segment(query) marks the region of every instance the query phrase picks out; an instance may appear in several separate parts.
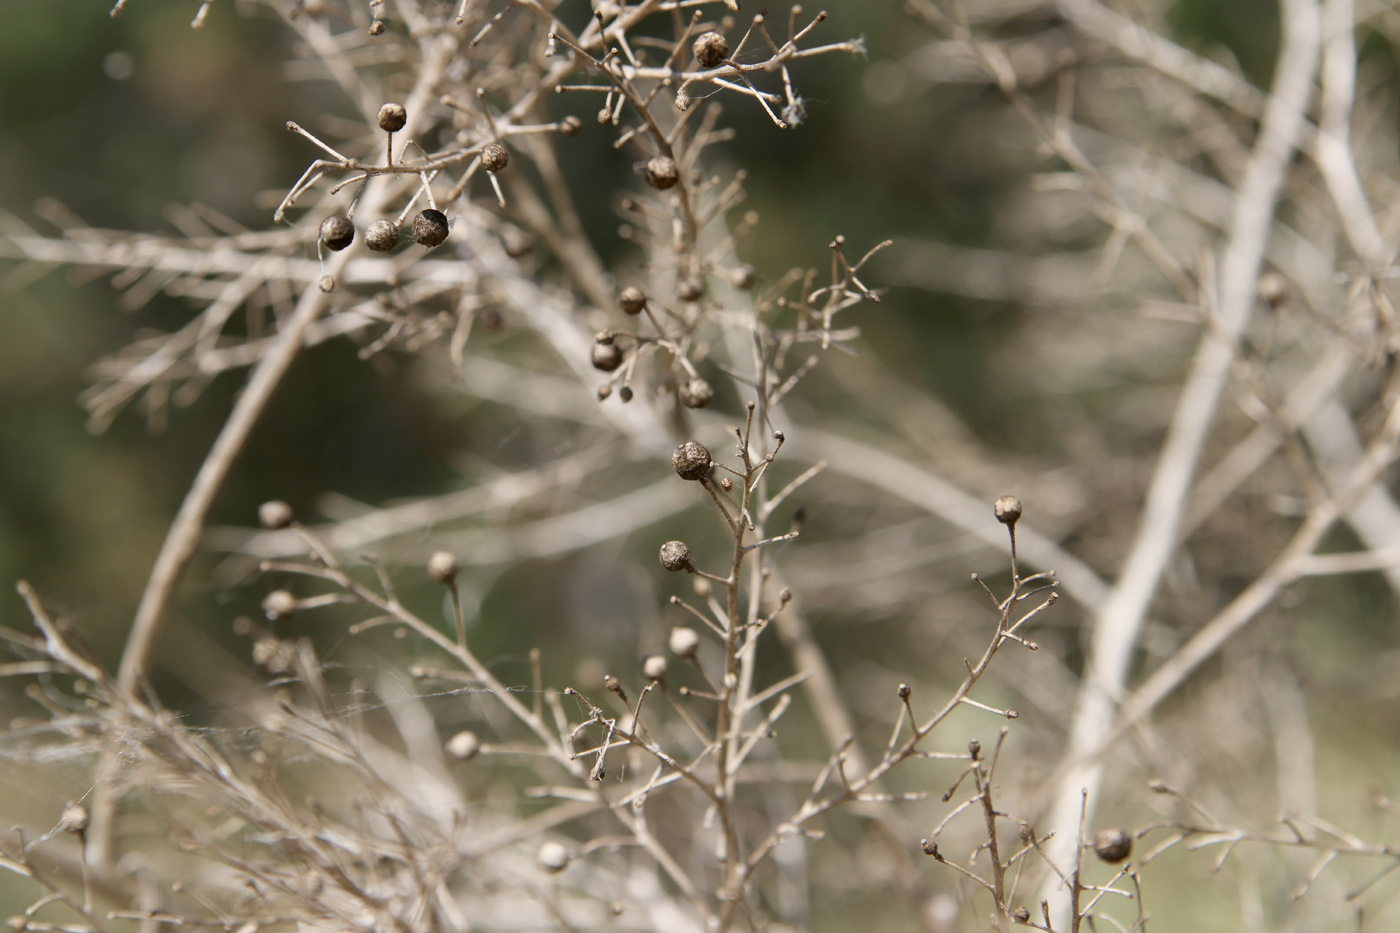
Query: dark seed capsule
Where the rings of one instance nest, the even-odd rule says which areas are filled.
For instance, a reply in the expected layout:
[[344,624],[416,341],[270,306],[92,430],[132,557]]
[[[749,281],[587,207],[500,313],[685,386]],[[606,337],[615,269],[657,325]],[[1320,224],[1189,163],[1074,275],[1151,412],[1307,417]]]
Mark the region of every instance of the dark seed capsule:
[[388,132],[396,132],[402,129],[406,124],[406,109],[399,103],[386,103],[378,110],[377,121],[380,128]]
[[355,231],[354,225],[348,216],[341,214],[329,216],[321,223],[319,233],[321,241],[329,248],[335,251],[340,251],[349,246],[353,242]]
[[438,246],[448,238],[449,226],[446,215],[440,211],[430,208],[419,212],[414,221],[412,231],[413,238],[421,245],[430,248]]

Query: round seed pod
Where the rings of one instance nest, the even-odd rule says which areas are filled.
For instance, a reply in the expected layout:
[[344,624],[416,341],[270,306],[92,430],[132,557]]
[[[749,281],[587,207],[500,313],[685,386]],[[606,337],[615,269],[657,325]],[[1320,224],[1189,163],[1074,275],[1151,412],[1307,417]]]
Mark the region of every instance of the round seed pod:
[[400,131],[406,124],[406,110],[400,103],[386,103],[378,110],[377,121],[380,128],[390,133]]
[[385,31],[385,26],[383,22],[375,19],[371,24],[368,31],[371,36],[381,36]]
[[1094,849],[1099,858],[1105,862],[1115,864],[1123,861],[1131,854],[1132,844],[1132,838],[1127,832],[1120,828],[1114,827],[1105,827],[1096,833],[1094,841]]
[[626,314],[633,315],[639,314],[645,309],[647,302],[647,296],[641,289],[635,286],[628,286],[622,290],[619,296],[619,301],[621,308]]
[[275,590],[267,595],[262,602],[261,606],[266,616],[271,620],[276,620],[289,617],[295,613],[297,606],[296,598],[289,592],[285,590]]
[[695,441],[687,441],[677,447],[672,458],[673,467],[681,478],[690,481],[698,481],[708,476],[713,468],[709,450]]
[[678,540],[672,540],[663,544],[660,549],[660,561],[663,567],[670,571],[681,571],[690,568],[690,553],[686,544]]
[[693,657],[698,650],[699,642],[699,637],[694,629],[683,626],[679,626],[672,629],[669,638],[669,649],[678,656],[685,658]]
[[704,68],[713,68],[729,57],[730,49],[724,37],[717,32],[711,31],[702,34],[694,40],[691,48],[697,62]]
[[284,501],[278,500],[271,500],[260,504],[258,511],[259,522],[263,528],[270,530],[284,529],[290,525],[293,519],[293,511],[290,505]]
[[751,265],[745,264],[739,267],[733,272],[732,280],[735,286],[741,289],[746,290],[752,289],[756,283],[757,279],[754,268]]
[[666,156],[657,156],[642,165],[640,172],[643,179],[652,187],[658,190],[666,190],[674,186],[679,181],[679,170],[674,160]]
[[570,115],[564,118],[559,124],[559,132],[564,135],[569,136],[576,136],[581,130],[581,121],[575,116]]
[[1012,919],[1016,922],[1022,924],[1028,923],[1030,919],[1030,911],[1024,906],[1018,906],[1012,913]]
[[446,215],[435,209],[430,208],[420,211],[415,217],[412,230],[414,240],[425,247],[430,248],[438,246],[448,238],[449,232],[449,225]]
[[353,241],[355,233],[354,224],[347,215],[337,214],[326,218],[321,224],[319,231],[320,240],[331,250],[339,251],[349,246]]
[[631,387],[627,385],[623,385],[619,390],[618,396],[623,403],[628,403],[634,398],[634,392]]
[[396,248],[399,238],[399,228],[394,222],[386,219],[379,219],[370,224],[364,235],[366,245],[372,250],[378,252],[389,252]]
[[664,680],[668,671],[668,663],[665,657],[661,655],[650,655],[644,659],[642,667],[644,678],[654,682]]
[[447,743],[446,750],[454,757],[460,760],[471,760],[480,752],[480,740],[473,731],[463,731],[454,735]]
[[998,498],[994,504],[994,512],[998,521],[1009,526],[1014,526],[1022,514],[1022,505],[1016,497],[1007,495]]
[[496,173],[506,168],[509,163],[509,154],[505,147],[497,143],[492,143],[483,148],[480,157],[484,168],[489,172]]
[[681,388],[678,394],[681,402],[685,407],[693,409],[702,409],[708,406],[713,399],[714,391],[711,385],[704,379],[698,377],[690,380]]
[[595,343],[592,352],[592,365],[597,369],[604,372],[610,372],[616,370],[621,364],[623,360],[623,350],[613,342],[608,343]]
[[558,842],[550,841],[541,845],[537,852],[536,859],[539,865],[548,873],[555,874],[562,872],[566,869],[571,860],[570,852],[564,845]]
[[431,555],[427,565],[428,572],[434,580],[444,585],[448,585],[454,582],[458,569],[458,562],[452,553],[444,551],[437,551]]
[[335,281],[333,277],[327,275],[321,277],[318,281],[318,286],[321,291],[328,294],[334,291],[335,285]]
[[701,278],[688,276],[680,280],[677,287],[677,295],[684,301],[690,302],[697,301],[703,296],[705,289],[705,281]]

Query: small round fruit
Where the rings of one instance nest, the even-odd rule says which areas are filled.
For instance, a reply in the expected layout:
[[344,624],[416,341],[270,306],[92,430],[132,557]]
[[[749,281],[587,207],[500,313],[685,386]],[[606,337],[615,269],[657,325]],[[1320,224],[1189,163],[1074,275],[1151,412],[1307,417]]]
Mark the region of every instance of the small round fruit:
[[679,626],[672,629],[669,638],[669,649],[678,656],[685,658],[693,657],[697,652],[699,644],[699,637],[694,629],[683,626]]
[[537,852],[536,859],[540,866],[547,872],[554,874],[560,873],[566,869],[571,860],[570,852],[562,843],[550,841],[541,845]]
[[435,581],[444,585],[449,585],[454,582],[458,569],[458,562],[452,553],[445,551],[437,551],[431,555],[427,565],[428,572]]
[[386,103],[378,110],[377,121],[380,128],[390,133],[399,131],[405,126],[407,117],[405,108],[401,104],[395,103]]
[[642,669],[644,677],[650,681],[660,681],[664,680],[668,671],[668,663],[665,657],[661,655],[650,655],[644,659]]
[[663,544],[660,549],[660,561],[663,567],[670,571],[678,571],[687,570],[691,565],[689,548],[683,541],[673,540]]
[[258,511],[259,523],[267,530],[280,530],[288,527],[293,521],[293,511],[290,505],[284,501],[278,500],[271,500],[260,504]]
[[1022,505],[1016,497],[1007,495],[998,498],[994,504],[994,512],[998,521],[1009,526],[1015,524],[1022,515]]
[[695,39],[692,45],[692,51],[698,63],[705,68],[713,68],[729,57],[730,49],[724,37],[717,32],[710,31],[704,33]]
[[448,753],[459,760],[471,760],[480,752],[480,740],[473,731],[463,731],[454,735],[448,742],[446,746]]
[[645,308],[647,303],[647,296],[641,289],[635,286],[628,286],[622,290],[619,296],[619,303],[623,311],[631,316],[641,313]]
[[679,399],[684,406],[693,409],[702,409],[708,406],[713,399],[714,391],[712,387],[706,380],[697,377],[688,381],[679,391]]
[[442,244],[449,236],[449,226],[447,216],[440,211],[430,208],[419,212],[414,219],[412,233],[414,240],[424,247],[432,248]]
[[597,369],[604,372],[610,372],[616,370],[621,364],[623,360],[623,350],[614,343],[595,343],[592,352],[592,365]]
[[399,238],[399,228],[394,222],[386,219],[380,219],[371,223],[365,232],[365,242],[370,249],[377,252],[390,252],[396,248]]
[[319,233],[321,241],[331,250],[339,251],[349,246],[353,241],[355,233],[354,224],[348,216],[341,214],[337,214],[326,218],[321,224]]
[[1099,858],[1105,862],[1115,864],[1123,861],[1131,855],[1132,843],[1132,838],[1127,832],[1120,828],[1114,827],[1106,827],[1098,831],[1094,840],[1094,849]]
[[643,179],[652,187],[658,190],[666,190],[676,185],[679,179],[679,170],[674,160],[666,156],[657,156],[644,163],[641,172]]
[[493,173],[500,172],[509,165],[509,154],[505,147],[497,143],[492,143],[483,148],[480,156],[483,167],[488,171]]
[[712,463],[708,449],[695,441],[687,441],[677,447],[672,458],[673,467],[683,480],[696,481],[706,478],[712,470]]

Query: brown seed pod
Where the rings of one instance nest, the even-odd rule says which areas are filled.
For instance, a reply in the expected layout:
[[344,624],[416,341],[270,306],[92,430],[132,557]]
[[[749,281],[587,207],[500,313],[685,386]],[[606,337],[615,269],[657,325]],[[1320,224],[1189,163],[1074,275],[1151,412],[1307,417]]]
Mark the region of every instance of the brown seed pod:
[[581,121],[575,116],[569,115],[559,122],[559,132],[564,135],[569,136],[576,136],[581,130]]
[[321,222],[319,233],[320,239],[330,250],[339,251],[349,246],[353,241],[355,233],[354,224],[348,216],[341,214],[329,216]]
[[705,379],[697,377],[690,380],[681,388],[678,394],[681,402],[684,406],[693,409],[702,409],[708,406],[713,399],[714,393],[712,386]]
[[619,303],[625,314],[634,315],[641,313],[645,308],[648,300],[646,294],[639,288],[635,286],[628,286],[622,290],[619,296]]
[[372,250],[378,252],[389,252],[396,248],[399,238],[399,228],[394,222],[386,219],[380,219],[371,223],[365,232],[365,243]]
[[1030,919],[1030,911],[1024,906],[1018,906],[1012,913],[1012,919],[1016,922],[1022,924],[1028,923]]
[[631,387],[627,385],[623,385],[619,390],[618,394],[620,399],[624,403],[628,403],[634,398],[634,392]]
[[377,116],[377,123],[382,130],[392,133],[401,130],[406,124],[406,109],[399,103],[385,103],[379,110]]
[[690,553],[686,544],[678,540],[672,540],[663,544],[660,549],[660,561],[663,567],[670,571],[681,571],[690,568]]
[[1022,505],[1016,497],[1007,495],[998,498],[994,504],[994,512],[998,521],[1009,526],[1014,526],[1022,514]]
[[592,365],[597,369],[604,372],[610,372],[616,370],[622,363],[624,354],[621,348],[614,343],[595,343],[592,352]]
[[732,277],[733,284],[738,288],[745,290],[752,289],[756,283],[757,279],[755,270],[751,265],[745,264],[740,266],[733,272]]
[[428,572],[433,579],[444,585],[449,585],[454,582],[458,569],[458,562],[452,553],[444,551],[437,551],[431,555],[427,565]]
[[448,237],[450,229],[446,215],[440,211],[430,208],[419,212],[414,219],[412,233],[414,240],[425,247],[432,248],[437,246],[444,242]]
[[385,31],[385,26],[383,22],[375,19],[371,24],[368,31],[371,36],[381,36]]
[[997,515],[997,521],[1005,525],[1015,525],[1021,518],[1021,501],[1014,496],[1003,496],[990,506]]
[[1099,858],[1105,862],[1115,864],[1123,861],[1131,855],[1132,843],[1132,837],[1123,829],[1115,827],[1105,827],[1096,833],[1094,841],[1094,849]]
[[683,278],[678,282],[677,291],[678,296],[681,300],[689,302],[698,301],[705,293],[705,283],[704,278],[688,276]]
[[484,147],[480,156],[483,167],[489,172],[496,173],[506,168],[509,163],[509,154],[505,147],[497,143],[491,143]]
[[666,156],[657,156],[640,165],[638,172],[645,181],[652,187],[658,190],[666,190],[676,185],[679,179],[679,170],[674,160]]
[[278,500],[271,500],[260,504],[258,511],[259,521],[263,528],[270,530],[277,530],[286,528],[293,522],[293,511],[290,505],[284,501]]
[[713,468],[709,450],[695,441],[687,441],[677,447],[672,458],[673,467],[681,478],[690,481],[698,481],[708,476]]
[[729,57],[730,49],[724,37],[717,32],[711,31],[702,34],[694,40],[691,48],[697,62],[704,68],[713,68]]

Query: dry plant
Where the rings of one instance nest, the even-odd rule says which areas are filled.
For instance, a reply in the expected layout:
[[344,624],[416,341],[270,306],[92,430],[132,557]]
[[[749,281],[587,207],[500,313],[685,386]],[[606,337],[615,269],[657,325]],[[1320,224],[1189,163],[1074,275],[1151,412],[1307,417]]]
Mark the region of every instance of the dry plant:
[[[164,291],[196,305],[182,330],[143,338],[97,364],[84,404],[98,429],[135,403],[157,427],[223,372],[247,370],[246,382],[168,531],[115,674],[105,672],[72,625],[19,585],[39,634],[3,629],[19,658],[1,667],[47,715],[14,725],[3,754],[25,781],[82,770],[67,806],[25,815],[0,846],[0,863],[29,884],[17,929],[83,932],[178,925],[238,929],[793,929],[849,926],[834,904],[881,904],[895,929],[1142,929],[1181,900],[1177,849],[1220,846],[1215,867],[1238,866],[1244,920],[1334,929],[1347,898],[1386,916],[1384,879],[1400,854],[1320,815],[1307,696],[1278,635],[1306,577],[1380,570],[1400,594],[1400,512],[1385,487],[1400,441],[1391,290],[1396,128],[1388,84],[1368,77],[1357,31],[1394,41],[1400,18],[1349,0],[1281,0],[1282,43],[1269,89],[1170,39],[1152,2],[1124,11],[1094,0],[913,0],[906,13],[928,44],[882,67],[902,83],[994,85],[1032,183],[1003,206],[995,250],[908,241],[853,250],[831,238],[829,269],[767,277],[737,255],[759,218],[734,215],[746,181],[708,151],[730,138],[719,103],[761,110],[775,135],[803,121],[802,72],[862,41],[819,42],[824,16],[795,7],[772,20],[729,1],[547,2],[266,0],[251,5],[296,33],[299,71],[331,82],[359,114],[356,127],[287,114],[309,162],[259,231],[192,207],[179,237],[96,230],[51,203],[39,212],[62,229],[46,236],[7,216],[0,256],[108,271],[133,307]],[[299,519],[277,499],[260,509],[260,529],[206,528],[209,510],[298,353],[331,340],[355,340],[361,356],[414,355],[455,390],[516,412],[533,460],[453,493]],[[582,552],[657,526],[674,529],[698,502],[714,526],[660,544],[660,565],[693,583],[647,614],[639,669],[556,684],[544,644],[517,681],[477,648],[481,588],[505,567]],[[997,362],[1045,398],[1109,389],[1103,408],[1048,405],[1070,453],[996,451],[866,353],[851,317],[879,299],[879,277],[1035,307],[1037,315],[999,340]],[[182,576],[199,546],[227,554],[225,580],[266,573],[265,624],[235,621],[270,682],[201,726],[162,704],[148,678]],[[632,160],[632,174],[595,183],[614,193],[634,259],[611,268],[586,230],[566,168],[586,119]],[[862,667],[820,645],[808,618],[912,618],[910,647]],[[318,612],[365,642],[386,628],[404,636],[405,654],[355,673],[293,627]],[[1265,757],[1286,832],[1247,829]],[[1010,577],[951,581],[991,550],[1010,555]],[[440,617],[400,589],[424,570],[447,597]],[[839,418],[803,393],[817,379],[844,390]],[[828,509],[815,543],[792,549],[811,503]],[[1367,881],[1329,884],[1341,855],[1366,862]],[[1291,848],[1317,858],[1258,887]],[[510,330],[516,340],[482,348],[481,330]],[[1012,719],[987,752],[975,732]],[[1360,547],[1332,553],[1344,523]],[[1106,803],[1140,829],[1107,826]]]

